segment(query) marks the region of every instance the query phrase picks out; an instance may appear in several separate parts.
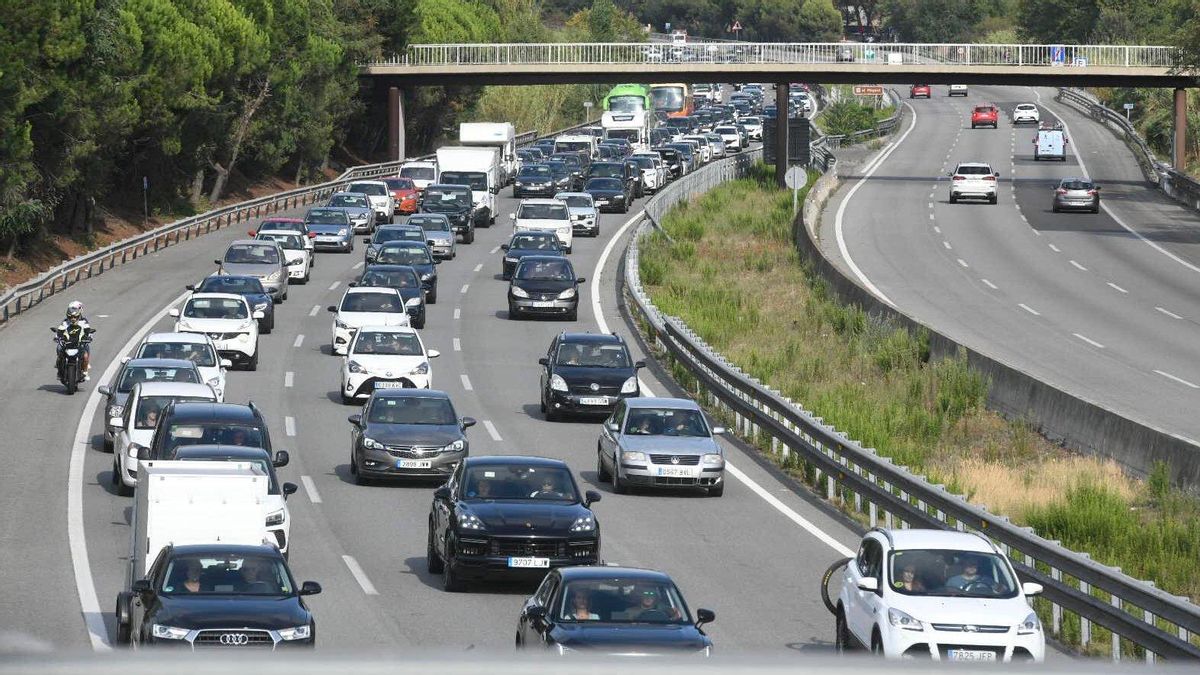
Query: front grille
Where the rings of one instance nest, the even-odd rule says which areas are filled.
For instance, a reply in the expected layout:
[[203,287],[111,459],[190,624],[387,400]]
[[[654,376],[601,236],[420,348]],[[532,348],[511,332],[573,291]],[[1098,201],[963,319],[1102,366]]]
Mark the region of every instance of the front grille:
[[215,341],[219,341],[236,339],[236,338],[243,333],[237,332],[211,332],[206,334]]
[[[933,623],[932,625],[935,630],[949,632],[969,632],[993,634],[1002,633],[1006,633],[1010,630],[1010,626],[998,625],[953,624],[947,623]],[[967,625],[971,625],[971,630],[964,630]]]
[[258,647],[274,647],[274,641],[269,632],[261,630],[205,630],[198,633],[193,643],[197,647],[226,647],[235,648]]
[[610,396],[614,396],[618,395],[620,391],[620,387],[615,385],[611,386],[600,385],[597,389],[591,389],[591,383],[583,384],[576,384],[568,383],[568,389],[570,393],[575,394],[589,396],[599,396],[603,395]]
[[392,456],[397,458],[418,459],[430,458],[435,456],[440,453],[441,447],[415,446],[387,446],[387,452]]
[[650,459],[653,464],[692,466],[698,465],[701,457],[697,455],[679,455],[657,454],[651,454]]
[[680,477],[654,476],[654,484],[662,486],[694,486],[699,484],[703,481],[711,484],[713,479],[699,479],[691,477]]
[[562,557],[566,555],[567,545],[566,540],[556,539],[494,538],[489,539],[490,555],[502,556]]

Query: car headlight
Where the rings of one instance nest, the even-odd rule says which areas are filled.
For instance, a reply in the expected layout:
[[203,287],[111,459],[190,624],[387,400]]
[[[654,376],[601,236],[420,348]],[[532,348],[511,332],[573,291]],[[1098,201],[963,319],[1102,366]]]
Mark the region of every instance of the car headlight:
[[337,235],[340,236],[345,236],[348,234],[348,230],[346,228],[342,228],[338,230]]
[[266,277],[266,281],[270,282],[274,282],[279,280],[282,275],[282,271],[277,271],[272,273]]
[[289,641],[306,639],[311,636],[311,626],[305,625],[292,628],[282,629],[278,631],[280,638],[285,641]]
[[262,302],[264,303],[258,303],[254,305],[253,310],[256,311],[266,311],[270,303]]
[[433,275],[432,273],[425,273],[421,275],[421,281],[427,281],[431,279],[432,279]]
[[458,523],[460,528],[470,530],[481,530],[485,529],[481,520],[475,515],[467,513],[460,513]]
[[1041,626],[1040,621],[1035,612],[1031,612],[1022,622],[1017,625],[1017,635],[1029,635],[1037,633],[1041,631]]
[[910,631],[919,632],[924,630],[922,623],[914,618],[910,615],[898,609],[890,608],[888,611],[888,618],[890,623],[895,627]]
[[119,417],[123,416],[123,405],[113,405],[108,407],[106,415],[107,418],[110,419],[114,417]]
[[577,518],[570,528],[570,532],[589,532],[595,530],[595,522],[593,516],[589,515]]
[[219,390],[221,386],[221,382],[219,377],[214,377],[207,380],[207,384],[215,390]]
[[522,181],[516,181],[515,184],[516,187],[522,187],[526,184]]
[[429,373],[429,362],[423,362],[412,370],[409,374],[418,375],[425,375]]
[[504,262],[513,263],[514,263],[518,262],[518,258],[509,256],[504,257]]
[[186,638],[190,631],[188,629],[175,627],[159,624],[152,624],[152,633],[153,637],[161,639],[178,640],[182,640]]
[[709,453],[703,455],[701,458],[701,464],[719,465],[724,462],[723,456],[718,453]]
[[364,374],[369,373],[367,369],[357,362],[351,359],[347,364],[348,372],[356,374]]
[[449,453],[454,452],[460,452],[464,449],[466,445],[464,440],[460,439],[444,446],[441,450],[441,452]]
[[267,527],[282,525],[284,521],[284,512],[282,509],[268,515],[265,522]]
[[421,303],[421,298],[419,297],[409,298],[405,303],[406,307],[413,308],[420,307]]
[[334,323],[336,327],[342,329],[347,329],[351,327],[346,323],[340,319],[335,318]]
[[528,292],[521,288],[517,286],[512,286],[511,289],[512,294],[516,297],[523,298],[528,298],[529,296]]
[[559,375],[556,374],[551,376],[549,386],[551,390],[565,392],[569,391],[568,386],[563,378]]
[[572,287],[561,292],[557,297],[562,300],[574,298],[576,295],[576,290]]
[[378,450],[382,450],[387,449],[385,445],[374,440],[369,437],[363,436],[362,439],[363,446],[369,449]]
[[626,462],[637,463],[647,463],[647,458],[644,452],[637,451],[623,451],[622,456],[622,460]]
[[242,333],[237,336],[238,341],[247,342],[250,340],[250,335],[247,333]]
[[620,393],[624,394],[633,393],[638,390],[638,380],[636,376],[632,376],[625,381],[620,389]]

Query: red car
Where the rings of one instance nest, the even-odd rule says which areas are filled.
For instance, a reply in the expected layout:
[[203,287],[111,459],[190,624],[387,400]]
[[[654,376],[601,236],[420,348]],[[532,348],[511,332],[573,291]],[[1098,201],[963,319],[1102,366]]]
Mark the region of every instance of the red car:
[[990,126],[995,129],[998,128],[998,111],[996,107],[991,105],[981,105],[974,108],[971,117],[971,128],[973,129],[979,126]]
[[931,89],[929,85],[925,84],[913,84],[910,90],[910,98],[924,97],[925,98],[931,98]]
[[396,205],[396,213],[406,215],[415,214],[419,208],[419,191],[411,178],[403,177],[392,177],[381,179],[387,184]]

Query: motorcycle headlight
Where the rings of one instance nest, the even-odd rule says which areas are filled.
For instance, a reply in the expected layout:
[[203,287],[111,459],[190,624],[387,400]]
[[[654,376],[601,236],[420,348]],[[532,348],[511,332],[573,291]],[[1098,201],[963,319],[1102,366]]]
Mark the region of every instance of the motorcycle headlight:
[[357,362],[351,359],[347,364],[348,372],[356,374],[364,374],[369,373],[367,369]]
[[429,362],[423,362],[412,370],[409,374],[420,375],[425,375],[429,373]]
[[465,447],[465,440],[459,439],[443,447],[441,451],[446,453],[457,452],[461,452]]
[[1017,626],[1017,635],[1028,635],[1037,633],[1041,631],[1041,626],[1040,621],[1036,613],[1032,612],[1021,622]]
[[922,623],[910,615],[898,609],[892,608],[888,610],[888,618],[890,623],[895,627],[916,632],[922,632],[924,629]]
[[267,527],[282,525],[284,521],[284,512],[282,509],[268,515],[265,522]]
[[289,641],[306,639],[311,636],[311,627],[307,625],[292,628],[282,629],[278,631],[280,638],[285,641]]
[[153,637],[161,639],[177,640],[181,640],[185,639],[190,631],[188,629],[175,627],[159,624],[152,624],[152,633]]
[[564,379],[559,375],[556,374],[551,377],[549,384],[550,389],[556,391],[567,392],[569,389]]
[[723,455],[716,453],[709,453],[701,456],[701,463],[711,465],[719,465],[724,462]]
[[625,381],[622,385],[620,392],[624,394],[635,393],[638,389],[638,380],[636,376],[632,376]]
[[572,287],[561,292],[557,297],[564,300],[574,298],[576,295],[576,290]]
[[517,286],[512,286],[511,289],[512,293],[515,297],[524,298],[528,298],[529,296],[528,292],[521,288]]
[[460,513],[458,523],[460,528],[470,530],[481,530],[485,529],[481,520],[475,515],[467,513]]
[[596,529],[595,522],[593,516],[589,515],[577,518],[570,528],[570,532],[589,532]]
[[624,451],[622,454],[622,459],[624,462],[637,463],[647,463],[647,458],[644,452],[637,451]]
[[363,436],[362,441],[365,448],[376,450],[383,450],[387,447],[385,445],[374,440],[369,437]]

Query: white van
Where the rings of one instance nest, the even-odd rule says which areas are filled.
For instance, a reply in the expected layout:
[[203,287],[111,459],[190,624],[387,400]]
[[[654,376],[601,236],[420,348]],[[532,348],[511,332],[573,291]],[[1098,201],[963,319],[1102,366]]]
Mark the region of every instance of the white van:
[[1062,127],[1045,125],[1038,132],[1036,138],[1032,141],[1034,145],[1034,158],[1036,162],[1044,158],[1049,159],[1056,159],[1066,162],[1066,146],[1069,142]]
[[438,182],[442,184],[458,184],[471,186],[473,202],[477,210],[487,213],[487,224],[494,224],[496,216],[496,208],[495,199],[502,183],[502,161],[500,148],[479,146],[473,147],[450,146],[437,148],[436,155],[439,169]]

